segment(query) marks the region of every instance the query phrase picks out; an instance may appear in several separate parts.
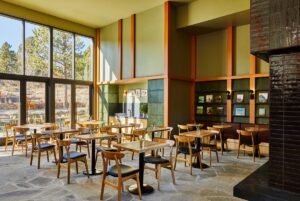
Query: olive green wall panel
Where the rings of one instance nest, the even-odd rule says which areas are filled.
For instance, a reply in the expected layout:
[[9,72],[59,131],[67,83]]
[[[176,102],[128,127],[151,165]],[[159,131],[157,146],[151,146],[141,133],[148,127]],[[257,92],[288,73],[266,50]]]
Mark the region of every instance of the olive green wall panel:
[[269,73],[269,68],[270,70],[269,66],[269,63],[265,62],[265,61],[258,58],[257,59],[257,64],[256,62],[257,66],[256,69],[257,73]]
[[191,35],[181,30],[176,29],[177,11],[177,7],[172,6],[171,14],[170,33],[171,31],[170,52],[170,72],[169,72],[171,76],[180,77],[190,78],[191,76]]
[[148,126],[155,125],[163,125],[164,123],[164,80],[162,79],[158,80],[149,80],[148,83]]
[[218,31],[205,34],[197,35],[197,68],[196,72],[197,78],[209,77],[213,77],[226,76],[227,70],[227,34],[226,30],[222,30]]
[[107,26],[101,29],[100,36],[101,34],[100,41],[100,81],[117,80],[119,72],[118,71],[118,23],[114,23],[112,24]]
[[164,69],[164,5],[163,5],[153,8],[141,13],[136,14],[136,77],[141,77],[159,75],[163,75]]
[[249,23],[248,25],[238,26],[234,28],[233,41],[233,75],[238,75],[249,74],[250,72],[250,28]]
[[122,79],[127,79],[131,78],[131,18],[129,17],[130,18],[123,19],[122,30]]
[[108,118],[110,114],[113,114],[118,111],[119,108],[117,107],[119,106],[118,101],[119,93],[119,89],[118,85],[101,85],[100,88],[100,95],[99,112],[100,120],[107,124],[108,122]]

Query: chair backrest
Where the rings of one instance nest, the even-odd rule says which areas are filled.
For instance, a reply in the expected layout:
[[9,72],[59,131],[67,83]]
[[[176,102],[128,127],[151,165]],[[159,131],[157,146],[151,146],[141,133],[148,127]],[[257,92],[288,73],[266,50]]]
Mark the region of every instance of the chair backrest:
[[241,140],[242,136],[243,137],[247,139],[247,138],[249,139],[250,137],[253,145],[259,144],[258,143],[258,142],[256,138],[257,132],[253,132],[244,130],[237,130],[237,132],[239,136],[239,140]]
[[12,135],[13,133],[13,127],[17,125],[18,124],[9,124],[5,125],[5,130],[7,139],[9,136],[9,131],[12,131]]
[[13,127],[14,140],[15,139],[16,141],[16,137],[17,133],[22,134],[24,135],[25,139],[26,141],[27,139],[27,133],[30,129],[29,128],[25,128],[24,126],[24,128],[20,127]]
[[169,138],[169,141],[172,135],[173,127],[168,127],[167,136],[168,140]]
[[103,174],[106,175],[107,173],[107,167],[110,160],[114,160],[117,168],[118,173],[118,177],[120,178],[122,177],[120,165],[119,160],[123,158],[124,158],[125,154],[118,152],[114,152],[102,151],[101,154],[102,154],[103,166]]
[[[168,147],[170,147],[170,159],[172,159],[172,154],[173,148],[175,144],[175,142],[176,141],[167,139],[161,138],[154,138],[153,141],[156,142],[168,144]],[[158,148],[156,151],[156,156],[158,152]]]
[[146,134],[146,129],[142,128],[144,129],[137,129],[133,130],[132,135],[137,136],[141,136],[145,134]]
[[41,145],[40,141],[40,137],[41,139],[42,135],[38,133],[32,133],[31,135],[32,145],[32,149],[36,149],[36,146],[37,144],[39,149],[40,147],[40,143]]
[[60,150],[61,146],[63,148],[65,148],[67,154],[67,158],[69,161],[70,157],[70,149],[71,141],[67,140],[56,139],[57,145],[59,147],[58,151],[59,149],[59,154],[60,160],[58,161],[62,161],[63,154],[61,148]]
[[109,133],[107,132],[111,131],[111,127],[109,126],[102,126],[104,127],[100,127],[100,133]]
[[190,131],[189,130],[189,127],[186,125],[182,125],[178,124],[178,129],[179,133],[186,132]]
[[185,144],[182,146],[186,146],[186,144],[188,144],[189,152],[191,155],[192,153],[192,143],[194,140],[194,138],[186,136],[184,136],[174,135],[175,140],[176,144],[176,150],[178,151],[180,144]]
[[90,132],[90,128],[86,127],[79,127],[78,129],[81,135],[82,134],[89,134]]

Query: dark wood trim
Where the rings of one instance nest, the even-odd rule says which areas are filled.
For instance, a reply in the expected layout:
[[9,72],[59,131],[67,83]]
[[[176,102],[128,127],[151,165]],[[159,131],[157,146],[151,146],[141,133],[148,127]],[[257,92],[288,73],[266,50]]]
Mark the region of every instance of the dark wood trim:
[[71,114],[72,114],[70,118],[71,122],[70,121],[71,127],[71,128],[75,128],[76,124],[77,111],[76,110],[76,86],[75,84],[71,84]]
[[21,124],[26,124],[26,118],[27,120],[26,115],[27,117],[26,112],[27,114],[26,107],[26,81],[24,80],[20,80],[20,124],[23,125]]
[[122,80],[122,20],[121,18],[118,22],[118,74],[119,72],[118,79],[121,80]]
[[243,79],[252,78],[265,77],[269,77],[269,74],[267,73],[265,74],[256,74],[250,75],[252,74],[245,75],[231,76],[215,77],[207,77],[196,79],[195,82],[199,82],[214,81],[220,80],[237,79]]
[[182,81],[189,82],[195,82],[195,80],[190,78],[182,77],[178,77],[172,76],[170,77],[169,78],[169,79],[174,80]]
[[136,54],[135,56],[136,51],[135,42],[136,42],[135,39],[136,35],[135,37],[135,31],[136,27],[135,29],[136,24],[135,21],[136,15],[135,14],[131,15],[131,78],[135,78],[136,71],[135,67],[136,69],[135,58]]

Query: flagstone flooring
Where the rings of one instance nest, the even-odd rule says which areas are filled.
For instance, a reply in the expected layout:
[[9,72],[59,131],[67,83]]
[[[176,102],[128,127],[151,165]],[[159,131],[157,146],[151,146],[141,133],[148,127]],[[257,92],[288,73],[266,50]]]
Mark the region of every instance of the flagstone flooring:
[[[61,170],[61,178],[56,179],[57,169],[54,163],[48,162],[45,155],[42,156],[41,163],[41,169],[37,170],[37,158],[34,157],[33,166],[29,166],[30,157],[25,158],[25,153],[17,152],[12,158],[10,149],[5,153],[4,147],[0,147],[0,201],[13,201],[17,200],[28,201],[51,201],[90,201],[99,200],[100,190],[101,185],[100,183],[102,176],[93,176],[88,179],[82,172],[77,175],[75,171],[75,163],[71,170],[71,184],[67,185],[67,170],[65,165]],[[162,169],[161,186],[160,192],[157,189],[157,183],[155,179],[154,172],[146,170],[144,182],[153,186],[155,190],[152,194],[143,196],[143,200],[150,201],[221,201],[241,200],[233,196],[233,187],[248,175],[266,162],[268,158],[257,159],[254,163],[249,155],[243,156],[236,160],[236,151],[229,151],[220,157],[220,163],[216,163],[215,154],[212,153],[213,159],[213,163],[212,167],[202,170],[193,168],[193,175],[189,175],[189,168],[184,166],[184,162],[178,162],[175,173],[176,181],[176,185],[173,185],[169,169]],[[131,194],[126,190],[128,186],[135,183],[135,181],[129,181],[125,183],[125,191],[122,195],[122,200],[127,201],[139,200],[137,196]],[[113,201],[117,200],[117,191],[106,185],[104,197],[105,200]],[[131,153],[127,152],[126,157],[123,162],[134,166],[138,166],[138,157],[135,153],[135,159],[131,161]],[[208,164],[208,154],[204,153],[204,162]],[[78,170],[83,170],[85,166],[80,165]],[[97,164],[98,168],[102,167],[100,160]]]

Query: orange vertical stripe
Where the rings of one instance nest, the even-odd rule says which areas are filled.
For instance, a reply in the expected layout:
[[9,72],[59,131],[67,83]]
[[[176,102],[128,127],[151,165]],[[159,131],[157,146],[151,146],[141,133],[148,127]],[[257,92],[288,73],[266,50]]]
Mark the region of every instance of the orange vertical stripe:
[[[232,76],[233,74],[233,27],[231,26],[227,28],[227,76]],[[232,98],[234,97],[231,97],[231,99],[227,100],[227,122],[231,122],[232,120]],[[230,78],[228,79],[227,80],[227,92],[228,90],[231,94],[232,96],[232,79]]]

